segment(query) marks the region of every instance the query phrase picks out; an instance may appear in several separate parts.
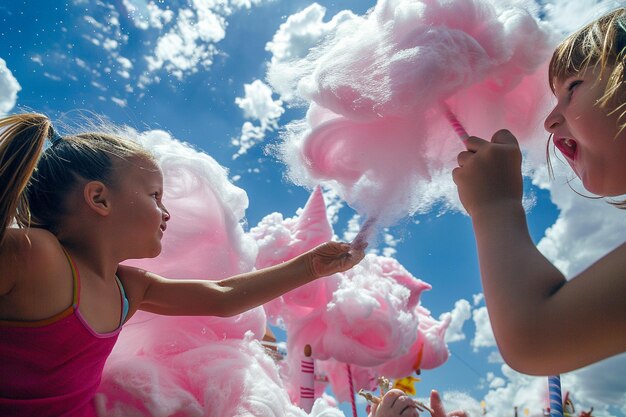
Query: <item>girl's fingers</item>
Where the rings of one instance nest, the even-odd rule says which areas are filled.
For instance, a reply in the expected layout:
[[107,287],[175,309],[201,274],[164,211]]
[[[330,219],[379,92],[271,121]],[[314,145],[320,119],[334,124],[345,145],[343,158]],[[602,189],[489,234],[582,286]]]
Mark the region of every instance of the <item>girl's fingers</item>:
[[518,145],[518,142],[516,138],[509,130],[503,129],[498,131],[492,136],[491,143],[507,144]]
[[430,406],[433,411],[433,417],[446,417],[445,411],[439,394],[437,390],[433,390],[431,391],[430,400]]
[[463,167],[467,162],[474,154],[474,152],[464,151],[463,151],[458,154],[457,158],[457,162],[459,167]]
[[485,140],[478,137],[472,136],[470,136],[465,142],[466,147],[468,151],[473,152],[475,152],[479,150],[484,145],[489,143],[489,142]]

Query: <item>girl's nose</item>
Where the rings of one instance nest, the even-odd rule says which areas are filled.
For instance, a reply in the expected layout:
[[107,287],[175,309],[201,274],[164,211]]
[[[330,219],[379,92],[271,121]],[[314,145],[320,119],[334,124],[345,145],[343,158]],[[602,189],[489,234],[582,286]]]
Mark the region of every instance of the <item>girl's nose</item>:
[[163,206],[162,208],[162,212],[163,220],[167,222],[168,221],[170,220],[171,216],[168,210]]
[[559,110],[557,105],[552,111],[546,118],[544,122],[544,129],[550,133],[556,133],[554,132],[563,122],[563,117]]

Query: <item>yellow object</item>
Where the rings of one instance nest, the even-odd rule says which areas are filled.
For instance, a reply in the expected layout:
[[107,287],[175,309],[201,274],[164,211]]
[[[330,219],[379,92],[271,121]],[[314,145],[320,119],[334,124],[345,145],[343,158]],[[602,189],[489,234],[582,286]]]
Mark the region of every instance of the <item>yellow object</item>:
[[415,382],[421,381],[421,379],[412,376],[408,376],[394,381],[393,388],[399,389],[403,391],[406,395],[412,396],[416,395]]

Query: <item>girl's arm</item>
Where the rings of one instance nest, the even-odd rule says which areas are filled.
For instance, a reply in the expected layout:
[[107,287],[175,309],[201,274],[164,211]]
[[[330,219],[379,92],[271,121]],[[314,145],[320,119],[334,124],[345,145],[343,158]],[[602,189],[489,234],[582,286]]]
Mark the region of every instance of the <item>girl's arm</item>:
[[166,315],[208,315],[225,317],[238,314],[265,303],[289,291],[320,277],[347,270],[358,263],[364,256],[363,249],[353,249],[347,243],[328,242],[291,260],[272,267],[238,275],[218,281],[202,280],[179,280],[167,279],[140,269],[124,266],[120,266],[118,273],[127,290],[131,305],[131,313],[139,309]]
[[459,154],[459,166],[453,173],[461,199],[472,219],[477,245],[481,276],[490,319],[500,351],[508,364],[519,371],[530,374],[549,374],[569,371],[611,356],[626,350],[626,245],[621,246],[570,281],[539,252],[530,236],[522,203],[521,153],[514,137],[508,131],[499,131],[489,143],[477,138],[470,138],[467,151]]

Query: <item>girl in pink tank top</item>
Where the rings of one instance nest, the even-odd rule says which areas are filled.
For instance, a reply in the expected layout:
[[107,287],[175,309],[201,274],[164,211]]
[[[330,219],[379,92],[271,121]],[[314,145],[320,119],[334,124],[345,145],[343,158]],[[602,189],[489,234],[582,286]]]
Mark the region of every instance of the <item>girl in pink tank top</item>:
[[94,396],[100,382],[100,377],[104,364],[116,341],[127,313],[128,305],[121,282],[118,281],[122,307],[118,329],[107,333],[99,333],[92,329],[80,313],[80,275],[69,255],[67,255],[73,278],[73,302],[67,309],[49,319],[27,322],[0,320],[0,329],[4,340],[0,345],[0,373],[2,380],[10,382],[0,399],[0,408],[4,415],[24,415],[33,416],[54,415],[79,416],[96,416],[90,399]]
[[0,306],[0,416],[96,416],[93,400],[104,366],[125,320],[140,308],[158,314],[231,316],[257,306],[315,279],[349,269],[363,258],[365,245],[328,242],[280,265],[220,280],[171,280],[137,268],[120,265],[124,260],[154,257],[161,252],[161,243],[170,215],[163,203],[163,177],[155,159],[138,144],[119,135],[92,132],[62,137],[55,132],[46,116],[39,114],[19,114],[0,118]]

